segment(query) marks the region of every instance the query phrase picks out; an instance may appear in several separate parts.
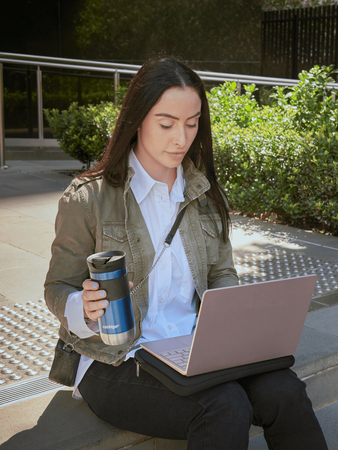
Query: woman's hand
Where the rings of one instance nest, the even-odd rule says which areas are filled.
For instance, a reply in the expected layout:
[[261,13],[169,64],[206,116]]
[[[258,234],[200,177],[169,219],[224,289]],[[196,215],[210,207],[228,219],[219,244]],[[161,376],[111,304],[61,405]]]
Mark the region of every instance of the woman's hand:
[[[104,313],[104,309],[108,306],[109,302],[105,298],[107,294],[106,291],[99,289],[99,284],[96,282],[88,279],[83,282],[83,288],[82,297],[84,313],[84,318],[88,318],[93,321],[97,321]],[[133,282],[129,282],[130,290],[133,286]]]

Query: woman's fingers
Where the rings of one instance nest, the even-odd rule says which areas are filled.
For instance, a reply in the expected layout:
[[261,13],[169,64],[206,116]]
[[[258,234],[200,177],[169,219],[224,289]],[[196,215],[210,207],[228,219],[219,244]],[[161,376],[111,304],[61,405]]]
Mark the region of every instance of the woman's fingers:
[[[96,321],[104,315],[104,309],[108,306],[109,302],[105,299],[106,295],[106,291],[100,289],[98,283],[89,279],[88,279],[83,282],[82,302],[83,300],[84,317]],[[132,289],[134,284],[130,280],[129,284],[129,288]]]
[[83,289],[86,290],[98,290],[99,288],[99,284],[96,282],[89,279],[86,279],[82,284]]
[[91,280],[85,280],[83,283],[82,302],[83,300],[84,317],[96,321],[104,314],[104,310],[108,305],[109,301],[104,300],[106,296],[106,292],[104,290],[100,290],[98,283],[94,282]]
[[104,313],[104,309],[107,307],[109,302],[106,300],[96,300],[92,301],[83,299],[83,303],[84,315],[85,318],[88,318],[94,321],[97,321],[99,317],[102,317]]

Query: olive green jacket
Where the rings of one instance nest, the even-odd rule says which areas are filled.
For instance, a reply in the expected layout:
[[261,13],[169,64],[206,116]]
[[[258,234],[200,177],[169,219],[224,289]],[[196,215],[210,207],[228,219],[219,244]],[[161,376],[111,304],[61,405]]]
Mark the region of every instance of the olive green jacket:
[[[49,310],[62,322],[59,333],[64,342],[74,342],[77,337],[68,330],[67,320],[64,316],[65,307],[69,294],[81,290],[83,281],[89,277],[86,259],[91,254],[103,251],[121,250],[126,253],[127,268],[129,280],[136,286],[148,272],[154,260],[155,252],[144,219],[130,187],[130,181],[134,173],[133,169],[129,167],[127,181],[123,187],[115,188],[109,185],[103,178],[89,179],[74,179],[61,197],[55,226],[56,237],[52,245],[52,256],[45,284],[45,297]],[[206,289],[237,285],[239,280],[234,266],[230,240],[225,244],[222,238],[222,228],[221,219],[209,199],[209,206],[213,212],[214,220],[210,215],[208,207],[202,205],[201,200],[210,187],[208,180],[189,160],[184,173],[186,184],[184,195],[186,200],[180,205],[180,210],[187,204],[187,209],[180,226],[179,230],[197,293],[200,298]],[[142,334],[142,322],[148,311],[148,283],[146,282],[132,297],[132,301],[136,327],[136,336],[133,342],[117,346],[111,346],[104,344],[99,335],[80,340],[76,345],[76,350],[83,355],[108,364],[114,364],[123,359]]]

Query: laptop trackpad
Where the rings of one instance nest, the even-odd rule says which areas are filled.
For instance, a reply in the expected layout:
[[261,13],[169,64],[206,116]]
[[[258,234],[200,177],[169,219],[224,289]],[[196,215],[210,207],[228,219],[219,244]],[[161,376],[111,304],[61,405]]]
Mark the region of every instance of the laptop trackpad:
[[163,352],[177,349],[187,347],[191,347],[194,334],[186,335],[177,337],[162,339],[141,344],[142,347],[147,349],[158,354]]

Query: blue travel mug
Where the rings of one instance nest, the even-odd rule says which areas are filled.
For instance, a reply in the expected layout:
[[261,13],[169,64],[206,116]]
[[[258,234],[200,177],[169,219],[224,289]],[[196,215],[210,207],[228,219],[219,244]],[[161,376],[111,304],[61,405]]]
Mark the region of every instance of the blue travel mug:
[[125,253],[121,251],[112,251],[93,254],[87,258],[87,263],[89,268],[91,280],[99,282],[100,289],[106,290],[107,294],[106,299],[109,303],[102,317],[98,319],[101,337],[104,343],[108,345],[118,345],[125,344],[133,340],[135,336],[135,324],[127,272]]

